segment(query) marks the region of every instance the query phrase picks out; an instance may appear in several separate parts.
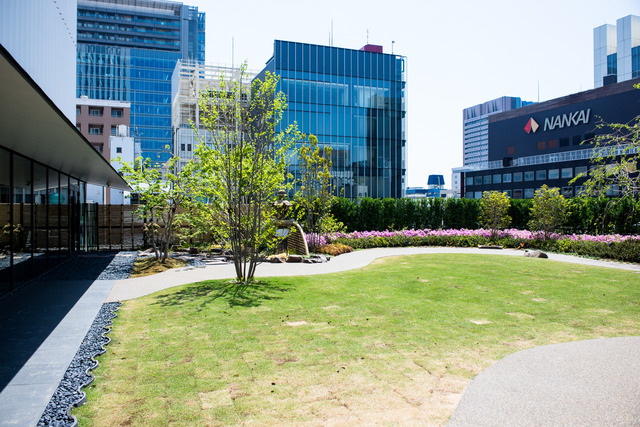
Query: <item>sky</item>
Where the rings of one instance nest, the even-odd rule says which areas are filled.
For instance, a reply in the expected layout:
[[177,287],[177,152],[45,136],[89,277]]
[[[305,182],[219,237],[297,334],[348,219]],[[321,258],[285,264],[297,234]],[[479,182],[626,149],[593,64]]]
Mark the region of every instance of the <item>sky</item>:
[[333,22],[333,46],[358,49],[368,43],[382,45],[385,53],[392,53],[407,56],[407,186],[426,187],[428,174],[444,174],[446,187],[451,188],[451,168],[462,166],[462,109],[503,96],[516,96],[528,101],[544,101],[593,88],[593,28],[605,24],[616,25],[616,20],[631,14],[640,15],[640,0],[437,0],[356,0],[306,0],[246,0],[242,2],[210,0],[181,0],[186,4],[195,6],[206,13],[206,64],[236,65],[246,60],[250,69],[261,70],[273,52],[273,41],[277,39],[316,44],[329,45]]

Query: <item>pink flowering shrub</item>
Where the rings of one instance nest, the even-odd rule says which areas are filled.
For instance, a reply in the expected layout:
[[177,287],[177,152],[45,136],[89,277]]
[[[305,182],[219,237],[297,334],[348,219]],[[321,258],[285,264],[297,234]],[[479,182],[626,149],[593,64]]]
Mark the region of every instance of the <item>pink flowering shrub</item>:
[[610,235],[594,235],[580,234],[564,235],[553,233],[545,240],[542,232],[533,232],[526,230],[510,229],[498,231],[497,243],[491,240],[491,231],[486,229],[447,229],[443,230],[421,229],[410,229],[397,231],[357,231],[349,233],[331,233],[324,236],[327,244],[334,243],[341,243],[356,248],[420,246],[443,246],[474,247],[480,245],[496,243],[505,247],[518,248],[533,248],[551,251],[614,259],[633,262],[640,262],[640,235],[625,236],[616,234]]

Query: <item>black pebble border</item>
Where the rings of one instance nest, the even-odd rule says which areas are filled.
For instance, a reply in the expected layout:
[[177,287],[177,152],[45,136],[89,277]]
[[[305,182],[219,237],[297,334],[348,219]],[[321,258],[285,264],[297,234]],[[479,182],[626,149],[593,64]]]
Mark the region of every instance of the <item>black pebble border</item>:
[[100,310],[66,372],[57,389],[53,395],[37,426],[52,426],[56,427],[77,426],[77,419],[69,414],[73,406],[80,406],[86,402],[86,395],[81,389],[90,384],[94,378],[90,371],[96,368],[99,363],[93,358],[105,352],[105,347],[111,340],[104,335],[109,333],[113,318],[117,316],[116,312],[121,302],[104,303]]

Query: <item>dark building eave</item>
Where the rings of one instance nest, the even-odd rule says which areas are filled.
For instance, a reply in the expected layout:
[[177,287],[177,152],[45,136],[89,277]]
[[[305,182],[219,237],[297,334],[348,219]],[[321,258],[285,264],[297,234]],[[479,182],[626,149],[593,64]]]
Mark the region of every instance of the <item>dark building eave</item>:
[[0,100],[0,128],[2,132],[0,139],[0,145],[71,176],[92,184],[107,186],[116,189],[131,191],[130,187],[105,158],[101,156],[44,92],[8,52],[4,47],[0,45]]

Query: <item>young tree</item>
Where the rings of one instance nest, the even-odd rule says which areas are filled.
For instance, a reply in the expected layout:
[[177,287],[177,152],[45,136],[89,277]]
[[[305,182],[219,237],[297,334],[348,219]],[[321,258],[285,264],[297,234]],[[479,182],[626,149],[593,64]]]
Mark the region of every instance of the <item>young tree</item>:
[[550,235],[566,222],[569,214],[568,209],[568,201],[560,193],[558,188],[550,188],[545,184],[539,189],[535,191],[533,202],[531,209],[531,219],[528,224],[531,230],[542,231],[544,240],[548,239]]
[[491,236],[492,240],[497,239],[499,230],[503,229],[509,226],[511,222],[511,218],[508,214],[510,205],[510,201],[506,194],[507,193],[496,191],[484,191],[480,203],[481,214],[480,217],[480,221],[483,226],[491,230]]
[[139,194],[141,203],[136,213],[145,220],[145,231],[150,238],[156,259],[163,262],[168,258],[169,249],[175,234],[175,227],[178,208],[182,205],[188,196],[191,180],[190,174],[176,171],[178,157],[171,157],[166,164],[164,177],[160,168],[152,167],[150,159],[139,157],[131,163],[116,159],[121,165],[120,170],[123,176],[134,192]]
[[294,140],[299,139],[299,134],[292,125],[283,132],[277,132],[276,128],[286,107],[284,94],[276,91],[278,77],[268,72],[263,82],[256,78],[249,88],[246,67],[244,64],[238,80],[227,80],[222,75],[217,88],[210,88],[200,95],[199,106],[202,117],[201,122],[210,134],[206,145],[202,139],[196,150],[199,160],[199,183],[209,201],[215,204],[216,219],[220,234],[227,238],[232,251],[237,280],[245,285],[252,281],[262,252],[276,241],[273,219],[275,213],[272,206],[277,198],[277,191],[288,187],[286,170]]
[[[613,194],[623,197],[637,197],[640,191],[640,175],[638,171],[640,164],[640,115],[627,124],[612,124],[600,123],[597,128],[610,130],[608,134],[598,135],[594,140],[594,155],[592,159],[592,166],[589,172],[589,177],[584,183],[586,194],[591,195],[606,194],[610,189]],[[582,177],[576,177],[572,182]],[[640,84],[635,86],[640,89]]]
[[301,171],[300,188],[296,196],[296,202],[301,207],[299,220],[303,220],[305,231],[310,236],[309,243],[310,248],[313,252],[317,247],[321,231],[321,225],[327,222],[325,218],[329,213],[333,197],[333,192],[330,169],[332,165],[331,156],[332,148],[327,146],[320,148],[317,137],[310,134],[308,143],[301,145],[298,154],[299,167]]

